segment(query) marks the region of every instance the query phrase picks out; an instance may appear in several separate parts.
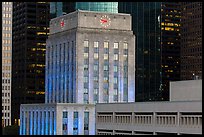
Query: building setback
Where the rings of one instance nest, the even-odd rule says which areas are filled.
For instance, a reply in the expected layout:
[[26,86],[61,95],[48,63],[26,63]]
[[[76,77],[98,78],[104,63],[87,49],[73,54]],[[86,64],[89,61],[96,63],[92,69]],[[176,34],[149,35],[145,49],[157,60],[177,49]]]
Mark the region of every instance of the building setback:
[[[79,10],[68,14],[55,18],[50,21],[50,34],[46,44],[46,84],[45,105],[36,104],[35,106],[26,104],[21,105],[21,121],[20,134],[54,134],[58,135],[65,134],[88,134],[92,135],[95,134],[95,118],[90,116],[95,114],[95,103],[128,102],[135,102],[135,73],[134,69],[135,51],[134,47],[135,43],[135,37],[131,29],[131,16],[128,14],[120,14],[97,12]],[[49,111],[49,108],[47,108],[50,104],[54,104],[57,113],[52,112],[52,120],[56,121],[57,128],[52,126],[52,127],[47,123],[48,128],[40,128],[38,132],[34,133],[28,129],[33,127],[36,123],[31,121],[34,119],[43,117],[40,111],[44,110]],[[69,115],[68,118],[62,121],[61,118],[66,118],[68,116],[62,116],[63,110]],[[43,130],[52,130],[52,128],[57,129],[52,132],[40,132]],[[63,104],[63,109],[57,109],[58,105]],[[39,114],[28,115],[30,112],[31,114],[35,111]],[[84,121],[85,117],[89,117],[89,121]],[[90,124],[81,124],[80,120]],[[41,126],[46,123],[38,123],[37,126]],[[30,120],[27,126],[26,124],[28,119]],[[75,121],[73,124],[68,122]]]
[[181,8],[182,13],[181,26],[182,26],[181,30],[181,80],[189,80],[194,79],[197,77],[202,78],[202,2],[181,2]]
[[12,2],[2,2],[2,127],[8,126],[11,125],[11,82],[12,74],[11,76],[12,68],[11,70],[12,64]]
[[20,117],[20,104],[33,103],[44,103],[45,83],[45,50],[46,40],[49,33],[49,2],[13,2],[13,37],[12,60],[12,102],[11,100],[12,108],[12,124],[17,124]]

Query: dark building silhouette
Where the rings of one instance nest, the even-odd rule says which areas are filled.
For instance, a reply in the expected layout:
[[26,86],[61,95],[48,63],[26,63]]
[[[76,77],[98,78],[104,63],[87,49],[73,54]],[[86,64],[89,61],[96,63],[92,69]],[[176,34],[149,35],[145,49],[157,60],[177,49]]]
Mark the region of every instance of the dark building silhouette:
[[13,31],[12,66],[12,96],[11,94],[12,99],[11,103],[12,107],[12,124],[17,124],[20,117],[20,104],[24,104],[41,103],[45,102],[45,58],[46,40],[48,36],[49,32],[49,2],[13,2]]
[[135,68],[136,73],[135,98],[136,101],[156,101],[161,100],[161,86],[162,82],[161,63],[162,63],[161,58],[161,6],[161,2],[119,2],[118,6],[119,10],[118,8],[119,13],[130,13],[132,16],[132,26],[133,31],[136,36],[135,61],[136,61]]
[[180,3],[178,2],[162,2],[161,17],[161,43],[162,71],[162,100],[169,100],[169,85],[170,81],[179,81],[180,79],[180,47],[181,27],[181,14]]
[[202,2],[181,2],[182,13],[181,26],[181,52],[181,80],[188,80],[193,79],[202,78]]

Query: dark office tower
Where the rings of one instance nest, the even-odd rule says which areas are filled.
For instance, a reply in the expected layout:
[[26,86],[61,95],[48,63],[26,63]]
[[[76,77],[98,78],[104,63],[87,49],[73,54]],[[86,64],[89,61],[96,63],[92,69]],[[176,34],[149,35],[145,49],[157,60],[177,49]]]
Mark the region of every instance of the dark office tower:
[[180,6],[179,2],[162,2],[161,17],[161,29],[162,33],[161,42],[162,62],[162,100],[169,100],[169,82],[172,81],[179,81],[180,79],[180,31],[181,23],[180,25],[181,17],[181,13]]
[[48,34],[49,30],[48,25],[49,27],[49,2],[13,2],[13,33],[12,64],[12,106],[12,124],[17,124],[20,117],[20,104],[42,103],[45,102],[44,94],[45,92],[45,57],[46,41]]
[[181,35],[181,80],[188,80],[198,78],[196,77],[202,78],[202,2],[181,2],[182,8],[182,17],[181,24],[182,28]]
[[50,2],[50,12],[51,18],[54,18],[62,15],[68,13],[72,12],[78,9],[83,10],[96,11],[105,12],[114,13],[118,13],[118,2]]
[[135,89],[136,101],[154,101],[161,100],[161,46],[160,42],[161,38],[161,2],[119,2],[118,6],[119,8],[119,13],[130,13],[132,16],[132,26],[133,31],[136,36],[136,52],[135,50],[136,58],[135,56],[136,62],[136,82]]

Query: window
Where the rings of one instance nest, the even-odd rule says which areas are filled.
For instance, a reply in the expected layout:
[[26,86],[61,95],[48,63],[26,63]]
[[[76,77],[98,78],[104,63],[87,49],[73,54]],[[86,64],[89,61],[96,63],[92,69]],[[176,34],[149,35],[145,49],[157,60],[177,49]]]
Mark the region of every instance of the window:
[[63,118],[68,118],[68,112],[66,111],[67,112],[63,112]]
[[88,58],[88,53],[84,53],[84,58]]
[[114,95],[117,95],[118,93],[118,89],[114,89]]
[[104,71],[108,71],[108,65],[104,65]]
[[78,112],[74,112],[74,116],[73,125],[73,135],[78,135]]
[[94,65],[94,71],[98,71],[98,65]]
[[98,94],[98,89],[94,89],[94,94]]
[[114,84],[117,84],[118,82],[118,78],[116,77],[114,77]]
[[108,83],[108,77],[104,77],[104,82],[107,83]]
[[98,53],[94,53],[94,59],[98,59]]
[[109,48],[109,43],[108,42],[104,42],[104,48]]
[[114,60],[118,60],[118,54],[114,54]]
[[114,49],[118,49],[118,43],[114,43]]
[[84,135],[89,135],[89,112],[84,112]]
[[98,48],[98,42],[94,42],[94,48]]
[[98,77],[96,75],[94,78],[94,82],[98,82]]
[[104,60],[108,60],[108,54],[104,54]]
[[88,65],[86,63],[84,66],[84,70],[88,70]]
[[84,77],[84,83],[88,83],[88,77]]
[[86,87],[84,90],[85,95],[86,94],[88,94],[88,89]]
[[84,47],[89,47],[89,42],[88,41],[84,41]]
[[128,49],[128,44],[126,43],[124,43],[124,49]]

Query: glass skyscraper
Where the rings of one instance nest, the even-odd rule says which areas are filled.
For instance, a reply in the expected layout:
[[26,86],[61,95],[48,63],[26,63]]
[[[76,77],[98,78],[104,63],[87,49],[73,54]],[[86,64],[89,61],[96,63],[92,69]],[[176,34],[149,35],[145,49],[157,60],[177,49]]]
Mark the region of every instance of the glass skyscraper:
[[12,96],[11,95],[12,100],[11,105],[12,107],[11,112],[12,124],[17,124],[18,120],[16,120],[20,118],[20,104],[25,103],[36,103],[36,102],[40,103],[44,102],[45,98],[45,67],[45,60],[46,40],[49,33],[49,2],[13,2],[13,9],[12,32],[12,81],[12,88],[11,92]]
[[96,11],[105,12],[114,13],[118,13],[118,2],[50,2],[50,12],[51,18],[54,18],[63,15],[63,13],[67,13],[66,14],[74,11],[78,9],[83,10]]
[[181,36],[180,32],[181,28],[181,11],[179,2],[162,2],[161,17],[161,29],[162,33],[161,42],[162,51],[161,49],[162,55],[162,100],[166,100],[165,101],[169,100],[169,85],[170,81],[179,81],[180,79],[180,40]]
[[135,52],[136,58],[135,56],[136,66],[135,64],[136,78],[135,93],[136,97],[135,100],[138,101],[153,101],[160,100],[161,98],[161,62],[161,27],[160,23],[161,19],[161,2],[119,2],[118,7],[118,12],[121,13],[130,13],[132,16],[132,27],[133,31],[136,36],[136,43]]

